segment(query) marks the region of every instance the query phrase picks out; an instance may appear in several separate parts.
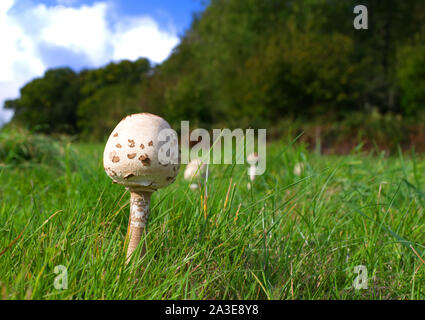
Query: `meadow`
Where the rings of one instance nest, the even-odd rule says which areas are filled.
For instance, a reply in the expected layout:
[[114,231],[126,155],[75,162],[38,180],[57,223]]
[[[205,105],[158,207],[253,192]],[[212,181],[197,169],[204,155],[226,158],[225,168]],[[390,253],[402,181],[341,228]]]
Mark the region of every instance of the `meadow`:
[[[122,186],[112,184],[104,172],[102,161],[103,144],[69,143],[58,144],[57,149],[35,161],[23,158],[11,148],[0,163],[0,299],[421,299],[425,298],[424,279],[425,274],[424,247],[425,159],[413,152],[388,156],[378,151],[365,153],[359,148],[344,156],[322,155],[308,151],[306,146],[288,138],[268,144],[266,173],[256,179],[251,189],[246,189],[249,179],[245,165],[211,165],[207,184],[208,196],[206,203],[202,191],[190,191],[188,182],[183,180],[184,164],[175,183],[153,194],[147,234],[144,239],[148,251],[142,259],[135,258],[125,265],[125,242],[129,213],[129,195]],[[55,289],[55,268],[58,264],[67,267],[67,290]],[[360,265],[367,267],[367,289],[354,289],[353,283],[358,275],[354,268]],[[294,174],[294,166],[302,161],[304,168],[300,176]]]

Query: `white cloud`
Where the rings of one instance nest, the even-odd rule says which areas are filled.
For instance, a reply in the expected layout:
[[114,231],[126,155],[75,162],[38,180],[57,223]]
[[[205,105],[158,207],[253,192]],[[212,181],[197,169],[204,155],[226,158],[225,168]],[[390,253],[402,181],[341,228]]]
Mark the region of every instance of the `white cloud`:
[[1,45],[0,56],[0,125],[5,121],[9,121],[13,113],[9,110],[3,110],[3,104],[6,99],[18,96],[20,87],[27,81],[33,77],[41,75],[44,71],[45,67],[41,61],[37,56],[35,46],[31,38],[27,36],[13,18],[7,14],[14,3],[14,0],[2,0],[0,3],[0,41]]
[[[148,16],[140,16],[131,18],[117,16],[109,2],[98,2],[91,5],[80,5],[76,7],[70,7],[76,0],[57,0],[58,6],[47,6],[43,4],[33,5],[23,9],[19,13],[12,10],[16,0],[0,0],[0,42],[1,46],[0,55],[0,124],[2,119],[9,120],[11,116],[10,112],[6,113],[2,108],[5,99],[18,97],[19,88],[31,79],[42,75],[47,68],[56,66],[44,52],[43,48],[54,48],[71,52],[77,57],[84,57],[84,62],[87,67],[97,67],[105,64],[113,60],[129,59],[134,60],[140,57],[146,57],[157,64],[167,58],[173,48],[179,41],[175,31],[171,30],[162,30],[154,19]],[[75,65],[75,61],[68,61],[68,65]]]
[[[142,17],[137,19],[130,19],[117,25],[116,31],[113,37],[114,48],[113,59],[115,60],[126,59],[136,59],[141,55],[149,57],[152,61],[159,62],[165,60],[170,52],[170,48],[173,48],[178,42],[178,38],[176,37],[160,31],[156,22],[152,19],[148,17]],[[155,42],[154,46],[150,45]]]
[[76,8],[60,6],[49,8],[43,5],[38,5],[32,12],[35,21],[39,21],[45,23],[45,27],[41,29],[38,35],[38,41],[53,45],[59,47],[65,48],[78,53],[84,53],[89,57],[91,62],[95,65],[105,62],[109,56],[106,50],[110,36],[107,21],[107,5],[104,3],[96,3],[92,6],[83,6]]

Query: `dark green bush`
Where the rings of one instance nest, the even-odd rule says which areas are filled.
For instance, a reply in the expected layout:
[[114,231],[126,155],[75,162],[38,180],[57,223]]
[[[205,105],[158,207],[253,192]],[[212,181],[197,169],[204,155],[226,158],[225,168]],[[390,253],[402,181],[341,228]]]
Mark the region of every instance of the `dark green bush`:
[[416,46],[412,46],[406,47],[400,51],[399,56],[397,77],[398,76],[399,85],[402,91],[402,99],[401,103],[404,113],[411,115],[416,115],[420,112],[425,110],[425,45],[418,45]]

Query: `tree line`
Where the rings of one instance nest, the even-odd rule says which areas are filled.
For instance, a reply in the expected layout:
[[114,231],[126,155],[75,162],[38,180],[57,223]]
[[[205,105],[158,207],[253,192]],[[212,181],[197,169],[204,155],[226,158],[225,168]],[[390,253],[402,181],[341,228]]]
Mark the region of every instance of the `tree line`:
[[181,120],[190,120],[191,124],[206,127],[257,127],[278,126],[280,121],[287,118],[327,121],[338,121],[354,112],[369,113],[377,110],[381,113],[394,113],[413,120],[425,107],[425,2],[420,0],[366,0],[361,3],[368,8],[368,30],[356,30],[353,26],[354,14],[353,9],[359,2],[352,0],[211,0],[205,10],[194,15],[192,23],[168,59],[159,65],[152,66],[147,59],[111,63],[99,69],[76,72],[68,68],[49,69],[43,77],[30,82],[22,88],[18,99],[6,101],[5,107],[14,110],[13,122],[41,132],[78,134],[83,138],[96,140],[103,139],[120,119],[128,113],[151,112],[163,116],[173,125],[179,125]]

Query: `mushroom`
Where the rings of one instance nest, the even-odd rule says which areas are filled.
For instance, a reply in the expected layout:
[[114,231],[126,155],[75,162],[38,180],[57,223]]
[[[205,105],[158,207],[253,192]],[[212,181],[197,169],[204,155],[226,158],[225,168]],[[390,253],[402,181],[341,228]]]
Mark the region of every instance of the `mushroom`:
[[192,160],[191,160],[187,166],[184,172],[184,179],[191,182],[190,188],[193,190],[199,188],[199,185],[192,180],[196,179],[201,180],[205,178],[206,172],[206,168],[205,163],[203,163],[201,159],[197,158]]
[[[247,160],[247,161],[250,166],[249,170],[250,180],[253,182],[255,180],[256,174],[256,166],[259,160],[259,157],[257,153],[255,152],[248,155]],[[247,186],[248,189],[252,188],[251,187],[251,183],[248,183]]]
[[169,154],[171,159],[178,159],[178,138],[174,134],[168,142],[160,140],[158,136],[162,130],[171,130],[170,126],[162,117],[147,113],[129,115],[119,123],[112,132],[105,146],[103,157],[104,168],[108,176],[116,183],[123,185],[130,193],[130,216],[128,228],[129,242],[127,252],[127,263],[140,241],[148,221],[149,209],[151,194],[159,188],[163,188],[174,182],[179,170],[179,161],[169,161],[165,164],[159,153],[165,142],[170,144]]
[[294,170],[293,171],[294,175],[298,176],[302,176],[301,175],[304,169],[304,163],[300,162],[301,163],[297,163],[294,167]]

